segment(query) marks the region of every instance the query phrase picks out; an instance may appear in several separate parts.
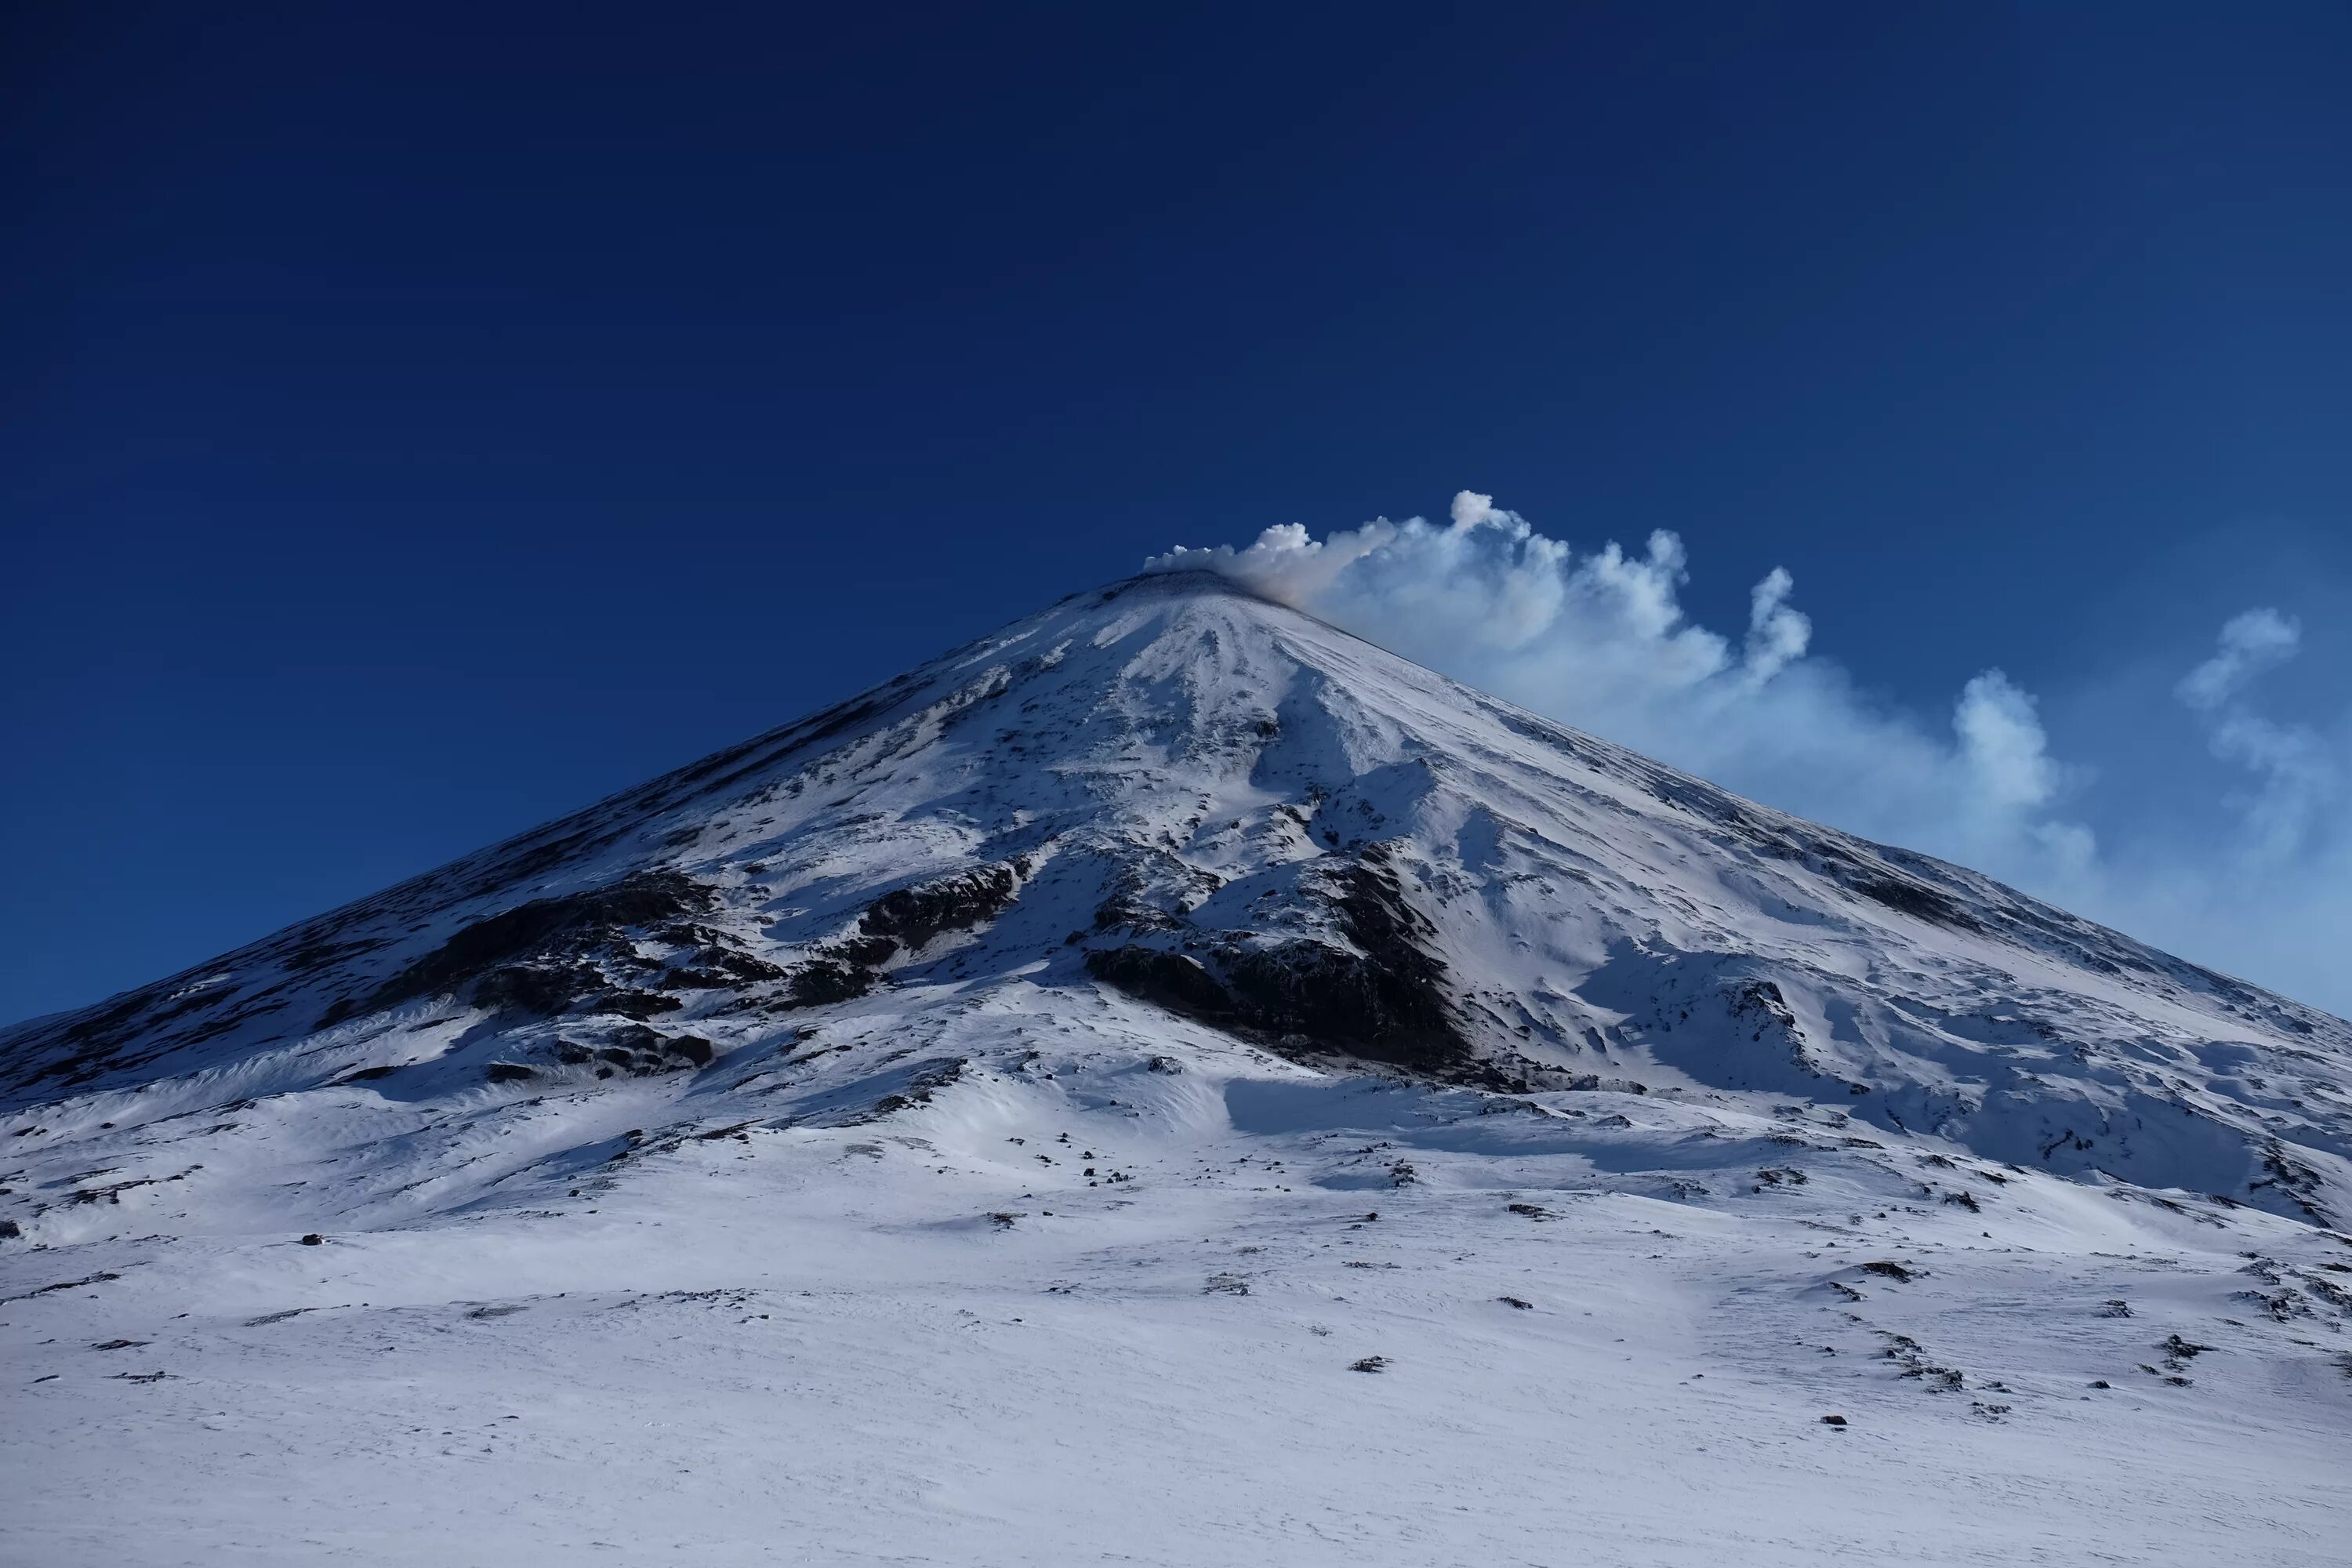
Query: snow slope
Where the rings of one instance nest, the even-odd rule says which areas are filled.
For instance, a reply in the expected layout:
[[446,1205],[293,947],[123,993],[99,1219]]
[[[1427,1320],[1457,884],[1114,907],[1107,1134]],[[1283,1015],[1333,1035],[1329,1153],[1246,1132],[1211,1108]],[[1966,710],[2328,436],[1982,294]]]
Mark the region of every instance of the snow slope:
[[694,1561],[1034,1563],[1816,1561],[1837,1551],[1895,1561],[2343,1562],[2352,1426],[2352,1025],[2159,953],[1958,868],[1792,819],[1485,697],[1214,577],[1169,574],[1076,597],[845,704],[151,988],[0,1034],[0,1339],[15,1384],[7,1457],[30,1485],[0,1530],[0,1556],[26,1563]]

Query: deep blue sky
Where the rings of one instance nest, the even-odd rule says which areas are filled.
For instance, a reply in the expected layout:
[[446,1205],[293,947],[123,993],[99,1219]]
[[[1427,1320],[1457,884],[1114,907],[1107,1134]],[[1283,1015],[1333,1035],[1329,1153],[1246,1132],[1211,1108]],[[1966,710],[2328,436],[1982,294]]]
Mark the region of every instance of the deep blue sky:
[[1165,548],[1429,510],[1473,486],[1581,546],[1675,527],[1691,545],[1695,612],[1736,629],[1748,583],[1785,563],[1827,647],[1896,700],[1932,709],[1989,661],[2048,692],[2160,620],[2206,640],[2222,615],[2352,571],[2352,9],[2282,2],[2256,6],[1832,4],[1400,9],[396,5],[12,7],[0,43],[0,1020],[75,1005],[180,967],[793,716]]

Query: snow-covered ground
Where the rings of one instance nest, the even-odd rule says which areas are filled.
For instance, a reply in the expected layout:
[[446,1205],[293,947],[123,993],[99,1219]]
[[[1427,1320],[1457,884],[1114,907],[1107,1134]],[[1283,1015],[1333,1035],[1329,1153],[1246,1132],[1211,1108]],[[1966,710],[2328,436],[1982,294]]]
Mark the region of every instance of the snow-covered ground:
[[2260,1211],[2006,1172],[1948,1152],[1854,1149],[1817,1117],[1608,1093],[1557,1094],[1489,1115],[1486,1098],[1227,1062],[1169,1073],[1083,1051],[976,1081],[884,1123],[649,1142],[618,1172],[533,1202],[389,1229],[253,1235],[98,1242],[11,1259],[9,1294],[89,1279],[5,1307],[10,1399],[11,1560],[29,1563],[698,1562],[1264,1563],[1870,1562],[2343,1563],[2352,1511],[2352,1247]]
[[2352,1528],[2352,1026],[2137,945],[1963,871],[1792,820],[1521,713],[1212,580],[1156,579],[1068,602],[856,701],[145,991],[0,1036],[0,1375],[9,1385],[0,1560],[28,1564],[709,1563],[2346,1563]]

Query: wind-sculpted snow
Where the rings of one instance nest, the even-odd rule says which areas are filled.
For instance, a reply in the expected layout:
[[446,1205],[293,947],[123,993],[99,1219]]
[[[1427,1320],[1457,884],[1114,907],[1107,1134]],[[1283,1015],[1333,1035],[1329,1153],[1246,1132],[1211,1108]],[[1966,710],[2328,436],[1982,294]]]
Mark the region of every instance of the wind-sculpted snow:
[[[1869,1361],[1865,1392],[1922,1463],[1953,1441],[1908,1394],[1943,1388],[1973,1422],[2041,1423],[2032,1450],[2074,1480],[2037,1497],[2060,1512],[2115,1480],[2080,1455],[2081,1386],[2198,1397],[2208,1353],[2246,1370],[2221,1408],[2251,1453],[2345,1454],[2351,1241],[2352,1026],[2036,903],[1971,872],[1790,818],[1478,694],[1217,578],[1171,574],[1076,597],[839,706],[152,987],[0,1035],[0,1279],[41,1359],[56,1455],[101,1405],[120,1444],[162,1455],[173,1441],[121,1400],[173,1398],[173,1383],[89,1386],[56,1331],[71,1301],[106,1303],[72,1344],[121,1341],[176,1380],[205,1348],[266,1406],[265,1332],[356,1377],[377,1336],[440,1379],[580,1379],[571,1351],[626,1321],[685,1337],[778,1322],[852,1370],[830,1398],[864,1399],[905,1305],[809,1307],[807,1291],[983,1290],[990,1321],[1062,1322],[1022,1290],[1077,1303],[1073,1354],[1149,1321],[1209,1356],[1238,1313],[1295,1310],[1305,1347],[1370,1375],[1298,1397],[1332,1422],[1433,1359],[1502,1411],[1516,1365],[1612,1377],[1622,1357],[1546,1314],[1585,1297],[1654,1359],[1667,1335],[1718,1375],[1625,1372],[1690,1445],[1745,1387],[1758,1440],[1821,1382],[1759,1347],[1797,1336]],[[1515,1494],[1423,1551],[1332,1558],[1433,1562],[1456,1549],[1546,1561],[1551,1507]],[[1109,1540],[1090,1525],[969,1552],[873,1514],[871,1554],[1075,1562]],[[1154,1561],[1324,1560],[1260,1508],[1253,1479],[1201,1480],[1255,1525]],[[1178,1431],[1238,1393],[1177,1352],[1165,1367],[1108,1373],[1101,1398],[1179,1401]],[[2179,1271],[2162,1304],[2087,1337],[2036,1309],[1986,1315],[1984,1291],[2094,1307],[2134,1297],[2142,1268]],[[41,1561],[175,1561],[46,1514]],[[707,1398],[716,1369],[670,1362],[669,1394],[614,1373],[609,1415]],[[2274,1506],[2245,1527],[2296,1562],[2294,1515],[2324,1495],[2272,1464]],[[2101,1526],[2115,1540],[2188,1541],[2211,1511],[2185,1500]],[[1391,1314],[1379,1343],[1314,1325],[1345,1302]],[[1657,1562],[1742,1538],[1701,1522],[1655,1535]],[[1338,1289],[1298,1270],[1328,1247],[1369,1249]],[[1802,1531],[1749,1539],[1755,1560],[1818,1561]],[[1525,1411],[1489,1434],[1533,1451],[1561,1439]],[[1675,1325],[1718,1308],[1758,1315],[1685,1341]],[[974,1248],[1003,1247],[1039,1279],[999,1279]],[[1916,1490],[1900,1444],[1871,1476]],[[1884,1558],[1893,1539],[1858,1523],[1845,1545]],[[1184,1463],[1136,1427],[1137,1465]],[[1628,1524],[1611,1560],[1654,1561]],[[459,1339],[415,1339],[447,1306]]]

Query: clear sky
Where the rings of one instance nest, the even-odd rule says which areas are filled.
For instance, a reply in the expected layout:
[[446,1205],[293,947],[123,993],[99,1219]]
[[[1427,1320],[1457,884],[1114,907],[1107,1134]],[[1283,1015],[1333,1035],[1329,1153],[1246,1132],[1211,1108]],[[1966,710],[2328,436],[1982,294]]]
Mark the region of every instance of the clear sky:
[[[12,6],[0,74],[0,1020],[79,1005],[206,957],[811,709],[1171,545],[1240,544],[1292,521],[1318,536],[1487,494],[1579,554],[1671,529],[1688,553],[1679,607],[1738,645],[1757,582],[1786,567],[1818,661],[1871,713],[1948,739],[1958,696],[1988,668],[2038,701],[2063,822],[2093,829],[2112,877],[2155,866],[2231,889],[2228,901],[2083,892],[2087,911],[2345,1011],[2314,943],[2352,952],[2352,921],[2313,889],[2352,838],[2338,763],[2352,758],[2352,10],[2341,5],[1726,5],[1432,7],[448,5]],[[2242,698],[2194,709],[2178,687],[2231,619],[2264,608],[2298,636],[2242,699],[2303,750],[2300,838],[2271,858],[2236,851],[2284,773],[2222,737]],[[2300,938],[2262,934],[2236,911],[2263,900],[2298,910]],[[1689,752],[1752,794],[1789,775]],[[1902,836],[1941,848],[1932,815]]]

